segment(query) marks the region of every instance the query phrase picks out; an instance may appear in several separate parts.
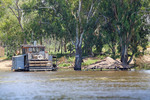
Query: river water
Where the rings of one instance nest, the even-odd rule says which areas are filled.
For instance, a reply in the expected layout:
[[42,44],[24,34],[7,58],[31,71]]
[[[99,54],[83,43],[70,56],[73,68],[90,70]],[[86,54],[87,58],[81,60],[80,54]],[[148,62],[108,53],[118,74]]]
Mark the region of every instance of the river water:
[[85,100],[91,99],[94,100],[146,100],[150,100],[150,70],[146,70],[148,71],[66,71],[44,72],[14,72],[6,71],[8,72],[0,71],[0,100],[47,100],[58,99]]

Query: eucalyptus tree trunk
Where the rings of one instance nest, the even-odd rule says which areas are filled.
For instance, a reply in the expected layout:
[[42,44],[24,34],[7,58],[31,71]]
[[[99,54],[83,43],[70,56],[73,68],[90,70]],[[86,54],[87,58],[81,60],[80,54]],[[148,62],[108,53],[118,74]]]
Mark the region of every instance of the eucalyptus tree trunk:
[[60,45],[62,44],[59,44],[57,51],[60,52]]
[[81,70],[82,58],[82,41],[84,32],[81,33],[83,34],[81,34],[79,39],[78,37],[79,33],[78,29],[79,30],[78,24],[76,27],[76,41],[75,48],[76,52],[75,57],[75,61],[74,70],[78,70],[77,71]]
[[[126,44],[128,44],[127,40],[129,39],[125,37],[127,36],[124,36],[120,35],[120,37],[119,35],[120,39],[121,53],[121,61],[123,65],[123,66],[125,69],[128,65],[128,45]],[[119,29],[117,28],[118,33],[120,34],[121,33]],[[126,42],[125,43],[125,41],[126,41]]]
[[57,39],[55,42],[55,53],[57,50],[57,46],[56,48],[57,44]]
[[128,64],[128,46],[126,45],[122,45],[121,54],[121,61],[123,64],[125,68]]
[[112,49],[111,47],[112,51],[112,55],[115,60],[116,53],[116,49],[114,44],[112,44]]
[[61,55],[63,51],[62,52],[63,47],[63,43],[61,38]]
[[80,45],[77,45],[76,49],[75,60],[74,70],[81,70],[82,58],[82,49]]
[[64,41],[64,51],[66,54],[67,50],[66,41]]
[[75,57],[75,61],[74,70],[79,71],[81,70],[82,58],[82,47],[81,49],[82,45],[82,42],[84,31],[81,31],[82,26],[81,21],[81,13],[80,15],[81,11],[82,0],[79,0],[79,7],[77,12],[77,16],[75,17],[76,19],[76,23],[77,21],[76,26],[76,39],[75,48],[76,52]]

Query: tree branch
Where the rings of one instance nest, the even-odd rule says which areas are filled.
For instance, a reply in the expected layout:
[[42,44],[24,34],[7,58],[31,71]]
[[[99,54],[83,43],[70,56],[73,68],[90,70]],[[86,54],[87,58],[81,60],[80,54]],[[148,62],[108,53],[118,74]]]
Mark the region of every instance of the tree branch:
[[119,19],[118,18],[117,9],[114,3],[113,4],[113,8],[112,8],[115,14],[115,17],[118,22]]
[[11,7],[9,7],[13,13],[16,17],[18,20],[18,17],[14,11]]
[[81,10],[82,0],[79,0],[79,5],[78,12],[78,16],[80,24],[81,24],[81,18],[80,14]]
[[76,48],[79,42],[78,36],[79,32],[78,23],[76,23]]
[[18,15],[18,20],[21,20],[21,14],[19,9],[20,9],[18,5],[19,0],[16,0],[16,6],[18,10],[17,9]]
[[77,19],[77,18],[73,11],[71,11],[71,12],[75,19]]
[[127,63],[127,64],[131,64],[129,63],[131,62],[133,58],[134,52],[133,52],[128,62]]
[[92,3],[87,17],[87,24],[89,22],[89,18],[90,18],[92,14],[91,15],[92,11],[93,8],[94,4],[95,3]]
[[82,42],[83,36],[85,32],[83,31],[80,37],[80,41],[79,46],[83,45],[82,44]]

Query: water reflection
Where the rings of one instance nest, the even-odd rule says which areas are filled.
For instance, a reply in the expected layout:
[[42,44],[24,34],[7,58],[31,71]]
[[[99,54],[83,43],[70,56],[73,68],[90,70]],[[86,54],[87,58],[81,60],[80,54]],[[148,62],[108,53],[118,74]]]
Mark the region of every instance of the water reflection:
[[59,71],[55,72],[0,72],[0,100],[28,100],[38,100],[45,99],[43,100],[58,99],[100,99],[104,100],[109,99],[114,100],[118,99],[125,100],[127,99],[132,100],[136,99],[149,100],[150,98],[150,71],[101,71],[103,72],[97,71],[65,71]]

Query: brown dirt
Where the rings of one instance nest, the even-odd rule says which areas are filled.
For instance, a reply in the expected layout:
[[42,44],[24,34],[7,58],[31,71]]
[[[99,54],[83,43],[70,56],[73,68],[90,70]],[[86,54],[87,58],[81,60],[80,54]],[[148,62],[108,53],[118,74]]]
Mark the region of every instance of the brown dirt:
[[11,70],[12,62],[12,60],[6,60],[4,61],[0,61],[0,70]]
[[96,68],[100,68],[109,69],[122,68],[129,68],[129,66],[126,66],[122,65],[122,63],[120,61],[112,59],[111,57],[108,57],[103,60],[99,61],[95,63],[85,67],[85,68],[89,69]]

